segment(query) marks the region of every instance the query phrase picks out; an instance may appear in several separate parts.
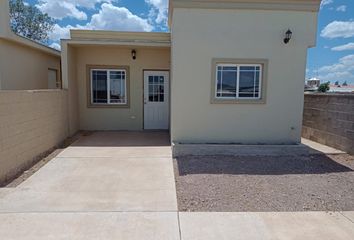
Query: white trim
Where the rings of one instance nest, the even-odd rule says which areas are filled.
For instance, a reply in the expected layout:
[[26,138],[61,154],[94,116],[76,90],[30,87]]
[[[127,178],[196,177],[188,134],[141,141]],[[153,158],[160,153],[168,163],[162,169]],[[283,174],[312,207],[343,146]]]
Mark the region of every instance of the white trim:
[[[234,100],[260,100],[262,97],[262,74],[263,68],[262,64],[254,64],[252,63],[248,64],[244,63],[240,64],[225,63],[219,63],[214,67],[216,68],[215,91],[215,98],[217,99]],[[258,72],[259,74],[259,84],[258,97],[241,97],[239,96],[240,92],[240,71],[241,73],[240,67],[259,67],[259,70],[254,70],[254,73]],[[235,67],[237,68],[236,73],[237,73],[236,82],[236,97],[229,97],[217,96],[218,94],[218,74],[219,70],[218,67]],[[253,95],[255,95],[255,89],[256,85],[254,84],[254,88]],[[255,73],[254,79],[254,83],[256,82],[256,75]],[[221,76],[221,85],[222,85],[222,74]],[[222,86],[221,86],[221,90],[222,90]]]
[[[99,69],[100,68],[96,68],[94,69],[90,69],[90,85],[91,97],[90,101],[92,105],[126,105],[128,104],[127,99],[127,71],[124,69],[103,69],[105,68]],[[94,103],[93,100],[93,86],[92,88],[93,82],[92,84],[93,76],[93,71],[106,71],[107,75],[107,80],[106,78],[107,84],[107,103]],[[110,84],[111,80],[110,76],[110,72],[114,72],[115,71],[123,72],[124,74],[125,87],[124,88],[124,102],[118,103],[111,103],[110,90]],[[122,82],[121,80],[121,84],[122,86]]]
[[69,45],[76,46],[87,45],[89,46],[94,45],[115,46],[132,46],[149,47],[153,47],[170,48],[171,46],[171,42],[157,41],[132,41],[122,40],[124,41],[116,40],[62,40],[62,42],[66,42]]

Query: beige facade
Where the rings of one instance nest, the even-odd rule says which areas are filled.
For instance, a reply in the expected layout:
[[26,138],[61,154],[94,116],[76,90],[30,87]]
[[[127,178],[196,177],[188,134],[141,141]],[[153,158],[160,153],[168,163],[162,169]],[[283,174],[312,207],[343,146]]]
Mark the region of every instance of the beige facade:
[[9,8],[7,0],[1,0],[0,3],[0,90],[21,90],[44,89],[48,89],[48,69],[57,70],[57,78],[60,82],[61,77],[60,60],[60,52],[17,35],[10,30],[9,23]]
[[[143,77],[144,70],[170,70],[170,46],[169,48],[170,35],[161,33],[121,33],[102,31],[72,31],[72,39],[67,41],[62,41],[63,57],[63,67],[64,85],[69,87],[70,102],[77,105],[77,107],[72,107],[71,118],[73,129],[88,130],[143,130],[143,110],[144,106]],[[94,67],[99,69],[114,68],[122,68],[127,69],[129,78],[128,81],[129,85],[128,102],[127,106],[95,106],[90,104],[90,75],[88,72],[88,67]],[[132,59],[132,50],[136,50],[137,56],[136,60]],[[112,39],[115,39],[116,44],[112,44]],[[130,41],[134,38],[134,42]]]
[[49,69],[55,69],[57,72],[57,78],[60,79],[60,56],[49,54],[27,46],[7,39],[0,39],[0,90],[23,90],[44,89],[48,89],[48,73]]
[[[162,33],[141,33],[71,30],[71,39],[62,41],[63,84],[69,91],[70,130],[144,130],[143,70],[170,70],[171,81],[170,88],[170,128],[172,141],[179,143],[230,143],[271,144],[300,143],[303,105],[303,83],[307,54],[307,49],[315,45],[319,0],[282,1],[276,0],[255,0],[249,1],[229,0],[219,4],[214,0],[194,1],[170,0],[170,21],[171,35]],[[217,60],[232,63],[259,64],[262,68],[262,97],[256,101],[221,101],[214,99],[215,81],[215,65]],[[127,106],[114,107],[90,106],[89,101],[89,76],[87,70],[89,66],[100,66],[110,68],[115,67],[129,68],[129,98]],[[284,43],[285,32],[289,29],[294,33],[288,45]],[[137,60],[132,59],[132,50],[137,50]]]
[[68,136],[68,130],[67,91],[63,90],[37,90],[33,91],[0,91],[0,184],[10,179],[33,163],[36,157],[54,147],[62,141]]
[[76,50],[75,48],[66,44],[62,44],[61,48],[62,54],[62,60],[63,88],[68,90],[68,100],[69,106],[68,104],[69,119],[68,117],[69,125],[69,130],[70,136],[80,130],[79,123],[79,110],[78,91],[79,93],[78,84],[76,78],[77,75]]
[[[143,48],[137,49],[137,59],[132,61],[131,52],[131,48],[111,47],[81,47],[77,48],[77,74],[78,88],[83,90],[78,92],[79,100],[79,115],[80,129],[85,130],[143,130],[143,70],[158,70],[160,69],[169,70],[169,64],[170,54],[169,49]],[[100,67],[105,68],[108,66],[115,66],[119,68],[122,66],[129,66],[129,74],[130,92],[128,102],[129,106],[124,108],[114,107],[109,108],[89,106],[88,101],[89,78],[87,72],[87,65],[100,65]]]
[[[315,46],[317,13],[310,11],[281,11],[246,9],[226,9],[180,8],[174,7],[173,12],[173,21],[171,26],[172,38],[172,56],[171,115],[171,135],[172,141],[186,143],[268,143],[300,143],[302,120],[303,98],[303,85],[308,47]],[[266,95],[265,103],[255,104],[239,103],[229,104],[214,104],[210,102],[212,82],[212,62],[213,58],[232,59],[264,59],[268,61],[267,80],[265,87]],[[292,30],[293,36],[289,44],[283,44],[284,35],[288,28]]]

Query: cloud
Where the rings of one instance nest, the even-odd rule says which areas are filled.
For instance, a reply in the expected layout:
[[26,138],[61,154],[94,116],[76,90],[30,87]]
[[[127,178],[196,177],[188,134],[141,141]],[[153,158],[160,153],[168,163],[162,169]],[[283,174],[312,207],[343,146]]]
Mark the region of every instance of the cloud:
[[83,25],[77,25],[73,26],[71,25],[61,26],[55,23],[53,31],[49,35],[49,39],[56,43],[60,41],[60,39],[66,39],[70,37],[70,29],[76,29],[99,30],[104,30],[127,31],[146,31],[148,32],[153,30],[153,26],[149,24],[147,19],[144,19],[131,13],[127,8],[121,7],[117,7],[109,3],[103,3],[99,12],[93,15],[91,19],[87,24]]
[[341,12],[346,12],[347,8],[347,6],[345,5],[340,5],[342,6],[338,6],[336,9],[336,11]]
[[321,36],[325,38],[330,38],[330,39],[342,37],[340,38],[349,38],[354,36],[354,21],[334,21],[330,23],[321,31]]
[[324,66],[319,69],[318,68],[319,77],[321,80],[326,81],[344,81],[353,82],[354,80],[354,55],[348,55],[339,59],[338,63],[331,65]]
[[55,42],[51,44],[48,46],[57,50],[60,50],[61,48],[60,44]]
[[322,8],[326,5],[332,4],[333,2],[333,0],[322,0],[320,7]]
[[112,2],[112,0],[56,0],[38,0],[38,4],[36,6],[43,12],[56,19],[60,20],[67,17],[74,18],[80,20],[87,20],[87,14],[83,11],[78,8],[94,9],[96,4],[98,3],[107,2]]
[[130,12],[127,8],[123,7],[118,7],[108,3],[104,3],[101,7],[100,11],[92,16],[91,21],[86,25],[86,29],[95,29],[108,30],[131,31],[146,31],[148,32],[153,30],[153,25],[149,24],[147,20],[140,17]]
[[49,35],[49,39],[55,42],[57,42],[61,39],[65,39],[69,38],[70,34],[70,29],[72,29],[76,28],[76,27],[69,25],[63,27],[58,25],[59,24],[55,24],[53,30]]
[[349,82],[353,82],[354,76],[354,74],[350,72],[346,71],[342,72],[335,72],[322,75],[318,75],[320,76],[318,77],[321,81],[328,82],[326,81],[335,82],[337,81],[342,82],[347,81],[349,84]]
[[334,47],[330,50],[334,51],[341,51],[354,50],[354,42],[350,43],[347,44]]
[[167,25],[168,11],[168,0],[145,0],[145,2],[151,6],[151,8],[149,14],[150,21],[159,24]]

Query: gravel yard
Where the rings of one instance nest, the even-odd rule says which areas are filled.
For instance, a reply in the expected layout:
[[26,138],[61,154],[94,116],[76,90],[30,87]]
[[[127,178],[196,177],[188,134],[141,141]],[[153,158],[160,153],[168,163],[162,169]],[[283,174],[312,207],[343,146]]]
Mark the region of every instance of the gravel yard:
[[346,154],[334,155],[325,155],[316,154],[308,156],[252,157],[230,157],[226,156],[200,157],[191,156],[174,159],[178,203],[179,211],[241,211],[325,211],[354,210],[354,157]]

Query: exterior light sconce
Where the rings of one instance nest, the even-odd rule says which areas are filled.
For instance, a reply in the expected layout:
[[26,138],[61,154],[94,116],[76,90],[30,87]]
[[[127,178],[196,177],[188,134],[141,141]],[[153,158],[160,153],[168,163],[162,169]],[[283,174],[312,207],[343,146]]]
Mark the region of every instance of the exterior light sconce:
[[289,43],[292,37],[292,32],[289,28],[285,34],[284,43],[287,44]]
[[132,59],[135,60],[136,60],[136,50],[134,50],[136,49],[132,50],[131,55],[132,55]]

